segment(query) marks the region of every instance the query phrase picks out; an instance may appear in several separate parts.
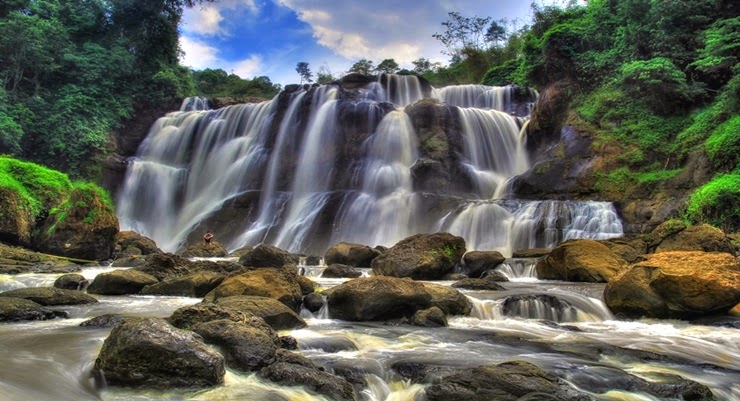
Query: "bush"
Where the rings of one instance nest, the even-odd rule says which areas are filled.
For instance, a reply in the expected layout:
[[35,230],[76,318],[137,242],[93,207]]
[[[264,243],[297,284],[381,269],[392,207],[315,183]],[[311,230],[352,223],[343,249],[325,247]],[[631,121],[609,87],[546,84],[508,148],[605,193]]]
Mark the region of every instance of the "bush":
[[625,64],[621,68],[617,83],[623,87],[630,96],[637,97],[643,97],[649,100],[647,106],[657,113],[664,114],[675,113],[677,107],[681,109],[703,92],[699,89],[688,86],[685,74],[675,66],[671,60],[661,57],[651,59],[635,61]]
[[705,143],[705,149],[708,156],[714,167],[721,170],[732,171],[740,165],[738,161],[740,157],[740,116],[736,116],[712,130],[712,133]]
[[740,171],[736,170],[731,173],[717,176],[711,181],[696,190],[690,197],[686,211],[686,216],[689,221],[695,224],[707,223],[730,232],[740,231]]
[[67,175],[32,163],[24,162],[8,157],[0,157],[0,187],[8,188],[16,192],[30,204],[32,213],[36,216],[44,214],[60,203],[68,191],[72,189],[72,184]]

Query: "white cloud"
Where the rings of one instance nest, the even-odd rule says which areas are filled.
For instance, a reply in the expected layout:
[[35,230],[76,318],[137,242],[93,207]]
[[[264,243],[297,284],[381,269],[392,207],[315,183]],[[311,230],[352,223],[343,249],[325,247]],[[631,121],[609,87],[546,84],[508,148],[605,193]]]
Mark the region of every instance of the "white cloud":
[[222,35],[226,34],[225,28],[221,26],[221,23],[224,19],[220,12],[220,10],[215,7],[203,7],[191,12],[184,14],[183,29],[187,31],[209,36]]
[[222,69],[230,73],[234,73],[243,78],[252,78],[258,75],[264,75],[259,72],[263,69],[263,60],[261,56],[254,54],[245,59],[234,61],[228,61],[223,59],[218,56],[218,49],[192,38],[183,35],[180,39],[180,44],[182,49],[185,54],[181,61],[183,65],[196,69],[196,70],[208,68],[215,69]]
[[261,56],[257,55],[253,55],[246,59],[232,64],[231,69],[226,71],[231,72],[232,71],[237,75],[243,78],[249,77],[252,78],[257,75],[261,75],[260,73],[263,68],[263,62]]

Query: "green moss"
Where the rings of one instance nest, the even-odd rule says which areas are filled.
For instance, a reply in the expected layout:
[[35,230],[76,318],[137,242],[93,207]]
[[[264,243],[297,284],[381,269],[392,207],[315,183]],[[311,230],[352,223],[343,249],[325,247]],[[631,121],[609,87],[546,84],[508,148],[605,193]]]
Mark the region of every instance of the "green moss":
[[29,203],[34,215],[38,215],[49,210],[63,198],[63,194],[71,189],[72,183],[65,174],[34,164],[7,157],[0,157],[0,187],[8,188],[16,192]]
[[708,156],[713,165],[719,169],[732,170],[739,165],[738,161],[740,157],[740,116],[735,116],[714,129],[705,143],[705,149]]
[[727,231],[734,232],[740,230],[740,169],[731,173],[716,176],[713,180],[699,188],[690,196],[686,211],[686,219],[695,224],[707,223]]

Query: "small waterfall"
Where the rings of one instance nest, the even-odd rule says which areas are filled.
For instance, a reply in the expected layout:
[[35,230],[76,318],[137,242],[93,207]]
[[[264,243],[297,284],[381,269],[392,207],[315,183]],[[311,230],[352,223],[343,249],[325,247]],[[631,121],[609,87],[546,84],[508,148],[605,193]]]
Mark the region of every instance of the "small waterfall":
[[473,108],[492,109],[502,111],[509,111],[511,104],[511,99],[513,91],[512,86],[494,87],[482,85],[459,85],[457,86],[448,86],[437,91],[436,95],[442,101],[450,105],[465,108]]
[[181,103],[180,111],[184,112],[191,111],[205,111],[210,109],[208,99],[204,97],[200,96],[192,96],[194,97],[189,97],[183,100],[182,105]]
[[613,319],[613,316],[604,303],[600,300],[575,293],[558,292],[545,294],[520,294],[508,295],[502,298],[494,300],[482,300],[469,297],[473,305],[471,316],[483,320],[501,320],[509,318],[547,320],[559,323],[588,322],[599,322]]
[[482,199],[500,198],[503,193],[505,183],[513,176],[525,172],[530,166],[524,147],[519,138],[520,129],[517,123],[517,119],[499,111],[468,108],[459,108],[465,142],[465,156],[468,161],[465,165],[477,187],[477,193]]
[[416,137],[408,115],[400,109],[389,113],[383,118],[375,132],[366,142],[366,159],[361,166],[362,186],[361,193],[357,194],[339,213],[338,223],[331,240],[332,243],[346,241],[374,245],[392,245],[415,232],[416,208],[411,179],[410,167],[418,157]]
[[416,75],[406,75],[382,74],[379,78],[380,83],[385,81],[384,90],[385,88],[385,97],[378,100],[387,101],[397,106],[402,107],[412,104],[426,97],[423,90],[421,82]]
[[511,281],[532,281],[537,279],[536,268],[536,259],[524,258],[509,258],[495,269]]

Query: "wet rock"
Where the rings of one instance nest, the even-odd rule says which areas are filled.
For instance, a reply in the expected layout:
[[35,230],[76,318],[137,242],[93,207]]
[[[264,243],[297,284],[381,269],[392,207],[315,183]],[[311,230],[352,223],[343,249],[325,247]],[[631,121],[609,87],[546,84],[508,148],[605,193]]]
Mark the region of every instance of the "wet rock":
[[322,278],[357,278],[361,276],[362,272],[355,270],[352,266],[341,264],[335,263],[328,266],[322,273]]
[[122,231],[116,234],[114,245],[117,255],[129,256],[142,255],[147,255],[157,253],[162,253],[153,240],[133,231]]
[[351,384],[344,379],[326,372],[314,368],[292,363],[284,362],[277,362],[263,369],[259,373],[260,376],[268,380],[287,386],[304,386],[313,392],[327,396],[334,400],[341,401],[345,401],[355,400]]
[[570,303],[555,296],[547,294],[536,294],[534,295],[512,295],[507,297],[503,303],[503,313],[507,316],[529,318],[550,320],[555,322],[574,321],[578,311]]
[[240,295],[220,298],[215,301],[216,304],[228,307],[247,314],[263,318],[274,330],[286,330],[306,327],[306,322],[291,309],[282,303],[274,299],[265,297]]
[[52,319],[66,315],[62,312],[53,311],[37,303],[30,300],[20,298],[0,297],[0,322],[6,322],[34,320],[45,320]]
[[[294,350],[298,349],[298,343],[296,339],[294,337],[290,336],[279,336],[278,340],[278,344],[280,348],[282,348],[286,350]],[[280,349],[277,351],[281,351]]]
[[317,284],[314,281],[307,277],[299,275],[296,278],[300,287],[302,295],[307,295],[315,292],[318,288]]
[[604,297],[607,306],[616,314],[628,317],[679,318],[688,318],[725,313],[740,301],[740,261],[728,253],[710,252],[663,252],[646,256],[647,260],[631,266],[621,274],[610,281],[605,288]]
[[158,282],[157,278],[137,270],[130,269],[128,270],[116,270],[106,273],[102,273],[96,276],[92,283],[87,287],[87,292],[91,294],[108,295],[115,295],[138,294],[145,286],[155,284]]
[[500,291],[505,290],[505,288],[499,284],[500,278],[494,275],[488,275],[482,278],[469,278],[461,280],[453,284],[452,287],[473,290]]
[[202,271],[193,273],[180,277],[170,279],[144,287],[140,293],[143,295],[157,295],[180,296],[201,298],[221,284],[225,278],[223,274],[212,272]]
[[112,328],[118,326],[127,318],[123,315],[115,314],[104,314],[80,323],[80,327],[101,328]]
[[[728,237],[720,230],[708,225],[690,226],[680,229],[681,225],[674,223],[675,219],[669,221],[657,227],[652,234],[654,240],[650,245],[651,249],[656,253],[674,251],[693,251],[716,252],[725,252],[735,255],[735,249]],[[669,230],[672,226],[675,230]]]
[[418,234],[407,238],[401,241],[372,261],[372,267],[374,274],[380,276],[409,277],[416,280],[437,280],[453,270],[455,266],[460,262],[465,251],[465,242],[463,238],[446,233],[438,233],[434,234]]
[[72,273],[68,274],[65,274],[56,279],[53,285],[55,288],[71,290],[84,291],[89,284],[89,280],[80,274]]
[[223,274],[225,275],[237,272],[241,272],[248,269],[235,261],[223,260],[185,260],[183,266],[186,270],[182,271],[185,275],[188,272],[213,272]]
[[213,241],[207,244],[200,243],[189,246],[183,251],[182,256],[187,258],[196,257],[224,257],[228,256],[228,251],[219,242]]
[[242,322],[247,320],[252,316],[247,313],[236,310],[226,306],[204,301],[198,304],[182,307],[174,311],[171,316],[167,319],[169,323],[178,328],[189,329],[201,323],[224,319],[237,322]]
[[548,280],[559,280],[583,282],[606,282],[626,267],[626,262],[614,254],[608,247],[594,240],[579,239],[564,242],[559,245],[548,255],[538,261],[536,266],[538,278]]
[[446,273],[441,279],[444,281],[457,281],[469,278],[466,274],[460,273]]
[[328,304],[330,315],[334,318],[357,321],[380,320],[386,320],[411,316],[417,311],[436,306],[443,310],[446,314],[459,315],[469,314],[471,306],[467,298],[454,289],[437,285],[390,277],[377,276],[377,277],[360,278],[349,281],[334,288],[328,296]]
[[250,267],[282,267],[288,265],[297,265],[299,262],[299,257],[276,247],[264,244],[260,244],[251,251],[240,257],[239,261],[242,265]]
[[187,260],[173,254],[165,253],[157,253],[146,256],[146,263],[133,269],[133,270],[145,273],[154,277],[159,281],[185,275],[191,272],[185,267],[187,264]]
[[240,295],[248,295],[264,297],[276,299],[295,311],[299,310],[302,300],[302,296],[301,289],[295,274],[291,274],[281,270],[268,268],[251,270],[227,278],[217,287],[212,291],[206,295],[205,299],[213,301],[226,297]]
[[550,248],[532,248],[530,249],[522,249],[514,251],[512,255],[513,258],[539,258],[547,255],[553,250]]
[[263,326],[254,326],[248,322],[236,322],[225,319],[197,324],[192,330],[202,336],[205,341],[219,346],[224,355],[227,366],[243,371],[255,371],[269,365],[275,361],[275,353],[278,347],[274,340],[277,336],[272,332],[267,332]]
[[466,253],[463,257],[463,262],[465,269],[465,271],[469,277],[474,278],[480,277],[484,271],[493,269],[507,259],[499,252],[495,251],[472,251]]
[[370,267],[373,259],[380,255],[380,252],[365,245],[352,243],[340,242],[327,250],[324,257],[325,263],[330,266],[336,264],[347,265],[353,267]]
[[95,364],[95,369],[102,371],[106,381],[109,385],[142,386],[161,388],[214,386],[222,383],[225,372],[223,357],[207,346],[192,332],[175,328],[162,319],[144,318],[129,318],[113,329],[105,341]]
[[485,279],[490,280],[496,282],[509,282],[510,280],[504,274],[499,271],[495,270],[487,270],[481,275],[481,279]]
[[519,361],[515,361],[494,365],[485,365],[474,368],[464,369],[443,378],[439,384],[434,384],[426,389],[427,401],[456,401],[460,400],[477,401],[488,401],[492,400],[503,401],[533,400],[584,401],[592,398],[568,388],[569,386],[561,380],[530,363]]
[[446,188],[450,186],[450,175],[442,162],[436,160],[424,158],[420,158],[415,161],[411,168],[411,176],[415,191],[437,192],[442,188]]
[[447,327],[447,321],[446,316],[440,308],[436,307],[433,307],[428,309],[418,311],[411,316],[409,323],[412,325],[424,327]]
[[308,266],[318,266],[322,264],[322,259],[320,256],[310,255],[305,258],[305,265]]
[[250,252],[255,248],[249,245],[246,245],[232,252],[227,256],[232,257],[240,258],[244,255]]
[[634,263],[643,260],[643,255],[647,253],[647,244],[642,240],[638,238],[615,238],[613,239],[598,241],[602,244],[606,246],[617,256],[629,263]]
[[20,298],[30,300],[44,306],[65,305],[77,305],[97,303],[97,299],[80,291],[63,289],[50,287],[34,287],[30,288],[20,288],[0,293],[0,297]]
[[324,303],[324,297],[320,294],[315,292],[306,295],[303,299],[303,306],[308,310],[313,313],[317,312],[323,307]]
[[33,252],[23,248],[11,246],[0,243],[0,274],[16,274],[33,270],[35,266],[43,261],[48,260],[49,258],[38,253]]
[[122,256],[112,262],[112,267],[136,267],[143,266],[146,262],[146,258],[142,256]]

